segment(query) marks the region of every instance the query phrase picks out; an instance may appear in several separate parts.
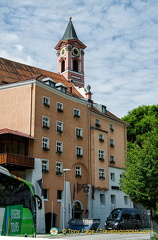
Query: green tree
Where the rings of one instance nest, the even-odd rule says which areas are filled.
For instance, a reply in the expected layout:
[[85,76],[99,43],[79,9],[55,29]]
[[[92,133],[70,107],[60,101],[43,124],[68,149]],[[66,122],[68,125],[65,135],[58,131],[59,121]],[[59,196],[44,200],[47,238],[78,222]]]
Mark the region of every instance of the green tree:
[[127,158],[124,175],[121,179],[121,188],[125,193],[129,195],[132,201],[141,204],[148,209],[152,209],[156,210],[158,201],[158,135],[157,131],[153,130],[152,132],[148,133],[148,135],[142,140],[141,147],[135,143],[128,143],[128,149]]
[[158,105],[154,105],[152,106],[142,106],[132,110],[122,119],[129,124],[127,132],[128,140],[127,154],[126,158],[125,169],[123,176],[121,180],[121,188],[125,193],[129,195],[132,201],[142,204],[145,208],[157,210],[158,202]]

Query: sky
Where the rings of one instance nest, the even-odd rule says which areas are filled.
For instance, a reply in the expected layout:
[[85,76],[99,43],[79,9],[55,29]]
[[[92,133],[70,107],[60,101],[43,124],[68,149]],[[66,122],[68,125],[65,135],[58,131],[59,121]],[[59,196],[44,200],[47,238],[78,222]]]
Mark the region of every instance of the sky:
[[140,106],[158,104],[157,100],[158,92],[158,0],[66,0],[62,1],[56,0],[0,0],[0,57],[23,63],[57,73],[57,59],[55,47],[63,35],[67,26],[70,16],[72,16],[72,21],[78,37],[87,47],[85,50],[85,86],[90,85],[93,93],[92,98],[94,102],[107,106],[107,109],[120,118],[127,115],[129,111]]

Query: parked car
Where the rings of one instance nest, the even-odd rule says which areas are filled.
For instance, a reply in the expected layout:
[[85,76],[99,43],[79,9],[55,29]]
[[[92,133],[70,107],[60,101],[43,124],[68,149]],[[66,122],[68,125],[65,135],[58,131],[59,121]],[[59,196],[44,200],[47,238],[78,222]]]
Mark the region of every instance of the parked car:
[[141,229],[142,227],[142,221],[140,217],[140,215],[137,209],[133,208],[117,208],[112,211],[107,219],[107,221],[105,221],[105,229],[109,230],[114,229],[118,230],[129,229]]

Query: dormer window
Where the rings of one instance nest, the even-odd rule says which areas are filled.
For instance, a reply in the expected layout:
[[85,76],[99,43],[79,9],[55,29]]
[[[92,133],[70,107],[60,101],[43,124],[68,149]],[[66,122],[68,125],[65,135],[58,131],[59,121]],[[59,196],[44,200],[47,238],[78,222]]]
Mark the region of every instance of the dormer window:
[[48,77],[48,78],[41,79],[43,80],[41,81],[47,85],[52,86],[50,87],[55,87],[56,82],[52,80],[52,79]]
[[57,89],[64,93],[68,92],[67,91],[67,88],[64,84],[60,83],[58,83],[55,85],[56,89]]
[[102,105],[102,113],[105,114],[106,114],[106,106]]

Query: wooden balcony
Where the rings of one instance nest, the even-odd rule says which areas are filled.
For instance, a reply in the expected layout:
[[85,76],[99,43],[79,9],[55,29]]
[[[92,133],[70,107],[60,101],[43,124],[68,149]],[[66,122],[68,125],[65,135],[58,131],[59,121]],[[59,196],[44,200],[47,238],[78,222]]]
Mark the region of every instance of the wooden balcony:
[[1,153],[0,156],[0,165],[11,169],[11,168],[28,169],[33,169],[34,167],[34,158],[33,158],[26,156],[10,153]]

